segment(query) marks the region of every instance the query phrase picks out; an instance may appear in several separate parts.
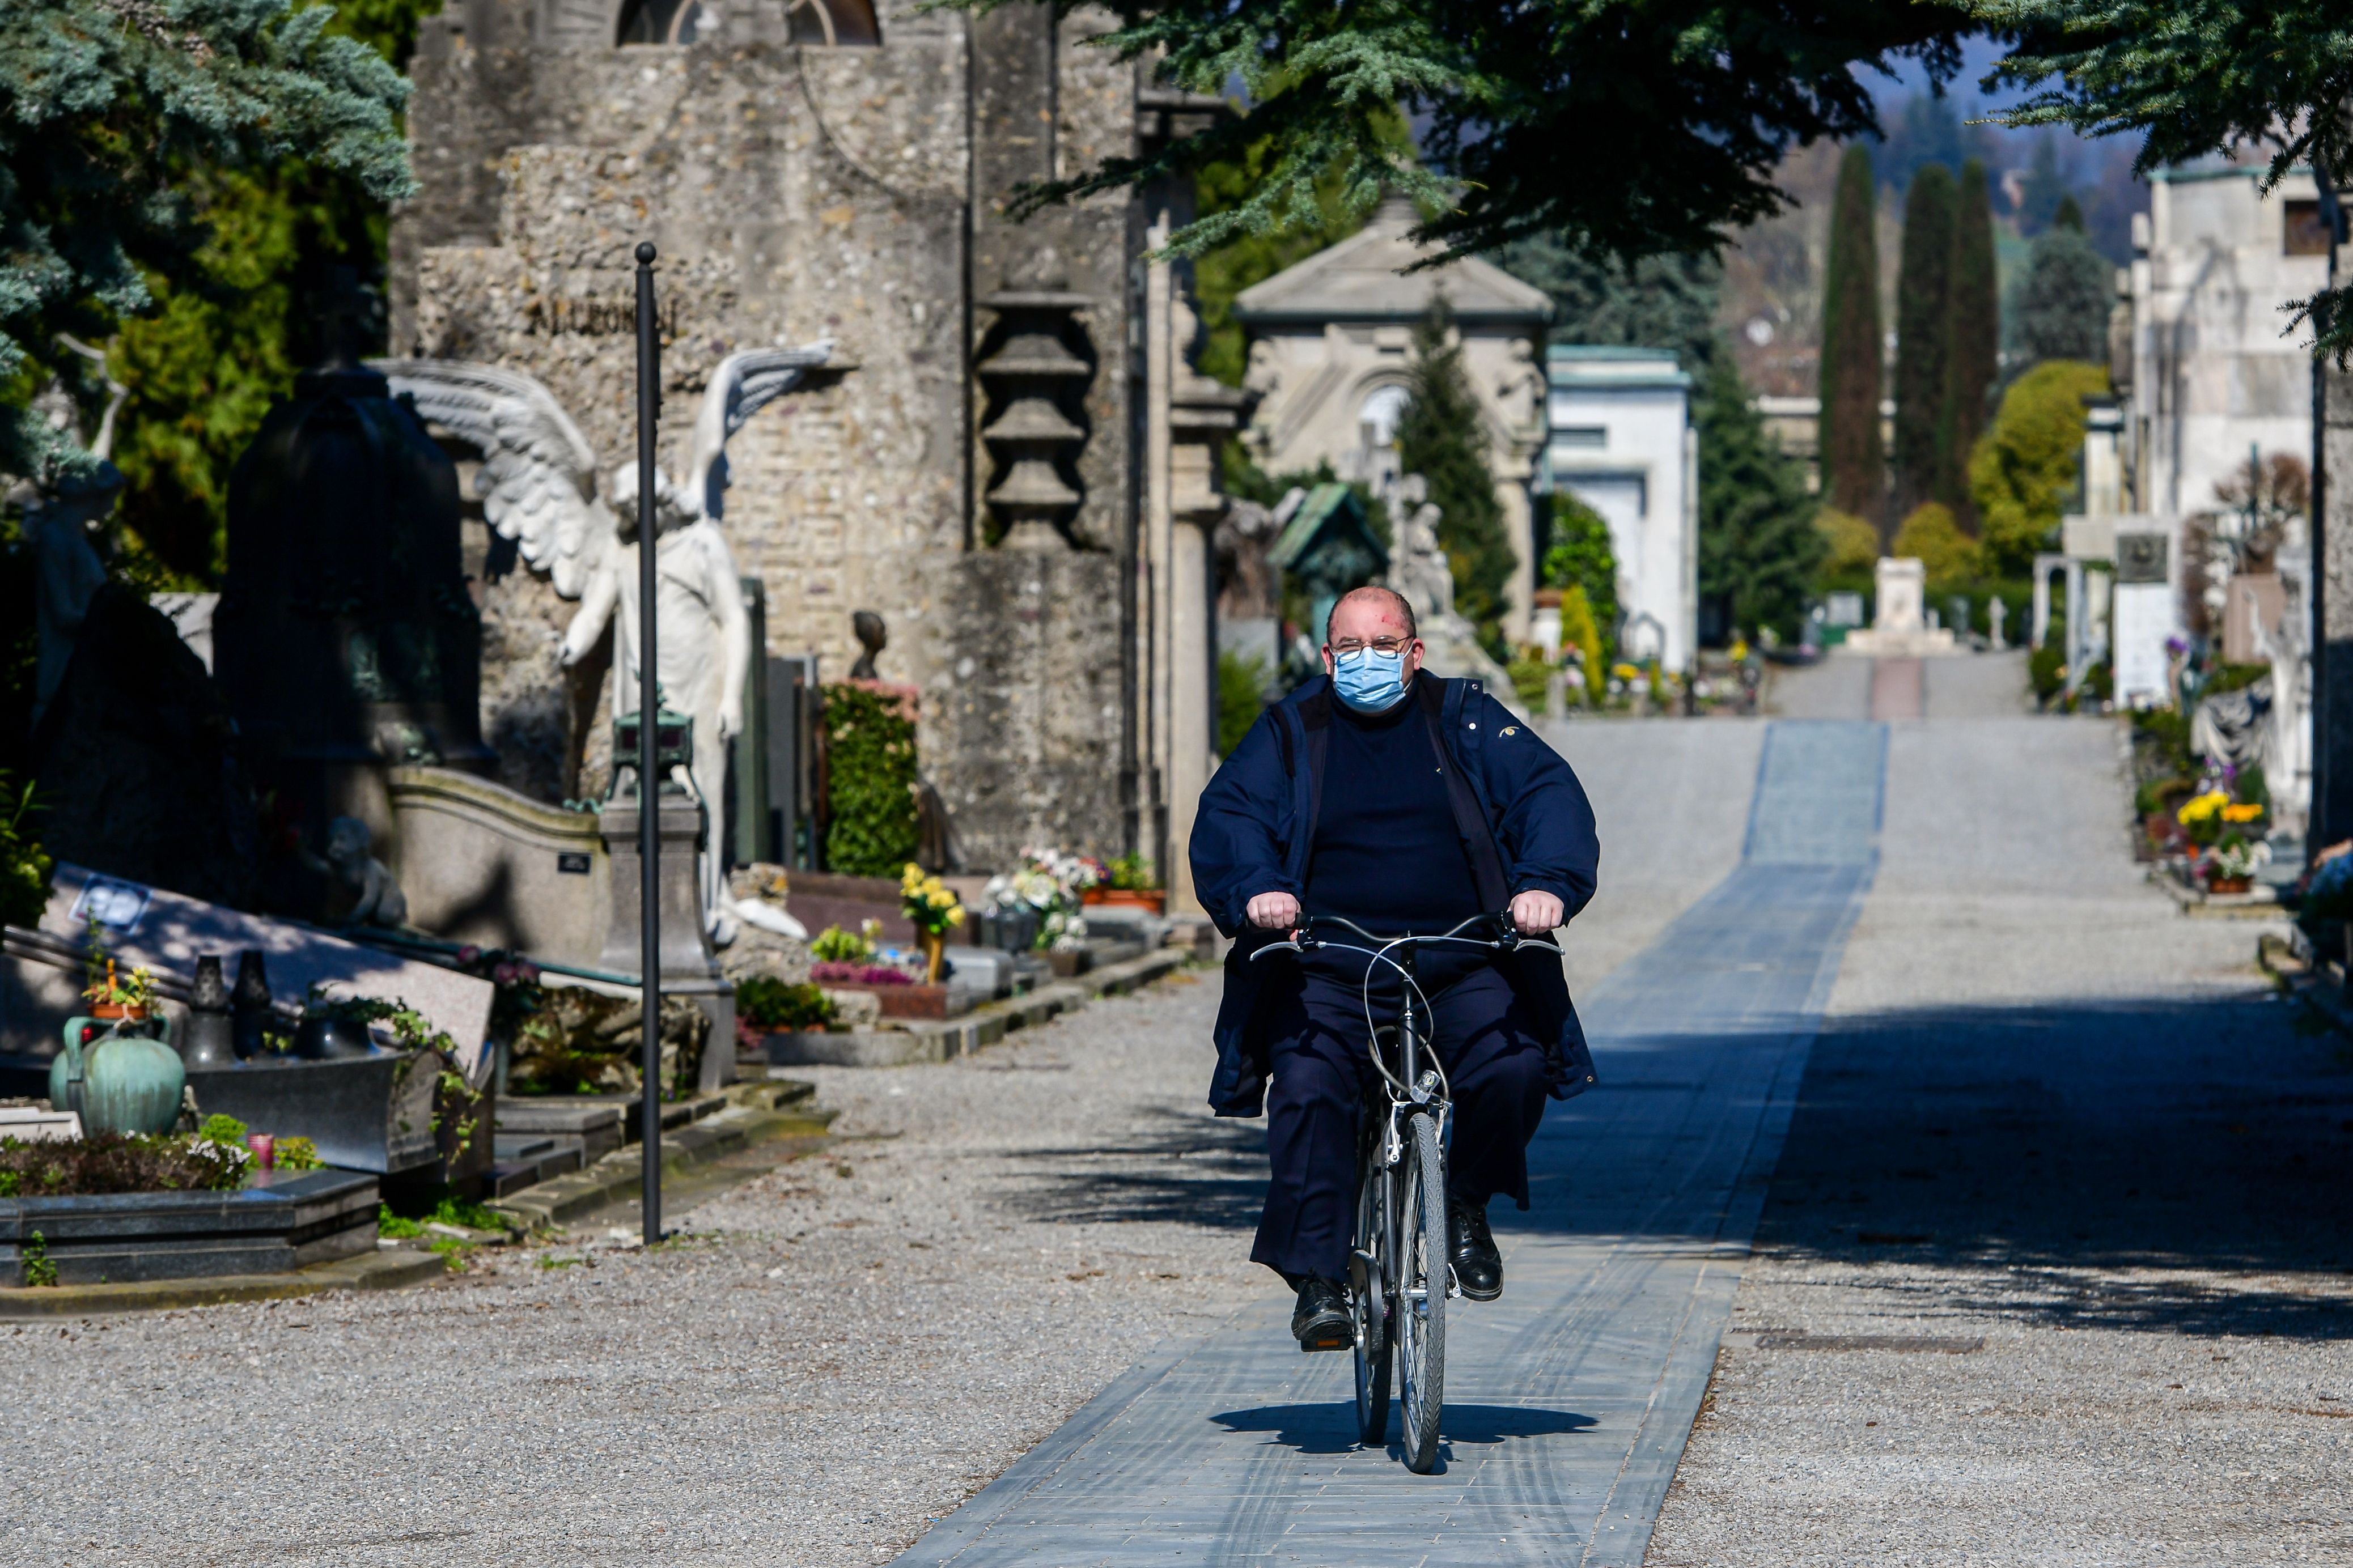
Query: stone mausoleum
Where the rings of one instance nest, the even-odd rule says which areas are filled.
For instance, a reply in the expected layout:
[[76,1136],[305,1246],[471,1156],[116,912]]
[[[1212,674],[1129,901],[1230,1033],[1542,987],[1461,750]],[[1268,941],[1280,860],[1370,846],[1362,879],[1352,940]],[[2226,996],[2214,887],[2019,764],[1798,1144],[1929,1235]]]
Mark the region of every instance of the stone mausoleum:
[[[1108,198],[1012,220],[1015,190],[1198,127],[1221,106],[1169,93],[1084,40],[1108,25],[1099,15],[1018,4],[977,16],[854,0],[456,0],[422,27],[409,123],[421,193],[397,215],[393,237],[392,354],[487,362],[536,376],[580,425],[606,476],[634,458],[634,246],[658,245],[666,472],[684,473],[697,397],[722,356],[740,348],[831,342],[828,371],[762,411],[731,440],[724,529],[738,568],[762,596],[769,656],[818,655],[826,679],[846,675],[857,654],[852,611],[879,611],[891,630],[879,677],[920,690],[922,769],[941,789],[968,862],[1002,865],[1029,842],[1166,858],[1170,773],[1205,777],[1210,635],[1198,560],[1221,502],[1176,494],[1221,419],[1187,419],[1187,338],[1181,283],[1142,258],[1154,226],[1187,218],[1179,199]],[[550,802],[598,787],[608,662],[565,673],[556,650],[574,607],[477,523],[469,534],[483,624],[482,729],[505,784]]]

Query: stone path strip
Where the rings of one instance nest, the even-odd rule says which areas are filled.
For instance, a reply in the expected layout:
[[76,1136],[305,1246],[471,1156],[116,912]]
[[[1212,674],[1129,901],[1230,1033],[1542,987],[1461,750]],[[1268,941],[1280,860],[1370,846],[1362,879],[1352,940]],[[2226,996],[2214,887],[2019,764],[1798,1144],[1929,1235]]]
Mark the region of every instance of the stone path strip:
[[2015,693],[1959,716],[1953,688],[1991,660],[1931,660],[1926,723],[1892,725],[1883,858],[1825,1014],[1711,1387],[1650,1547],[1651,1568],[2086,1568],[2342,1562],[2353,1545],[2353,1048],[2285,998],[2253,963],[2260,936],[2276,952],[2284,927],[2186,918],[2143,879],[2120,830],[2131,801],[2112,720],[2017,717]]
[[1350,1359],[1299,1354],[1286,1334],[1287,1300],[1262,1298],[1205,1335],[1164,1345],[898,1560],[904,1568],[1006,1563],[1160,1564],[1198,1554],[1212,1561],[1638,1563],[1706,1381],[1808,1048],[1875,860],[1885,734],[1882,725],[1775,724],[1767,736],[1742,867],[1583,1001],[1603,1087],[1553,1111],[1530,1154],[1536,1204],[1529,1215],[1497,1213],[1509,1283],[1501,1303],[1452,1309],[1441,1470],[1423,1479],[1355,1442]]

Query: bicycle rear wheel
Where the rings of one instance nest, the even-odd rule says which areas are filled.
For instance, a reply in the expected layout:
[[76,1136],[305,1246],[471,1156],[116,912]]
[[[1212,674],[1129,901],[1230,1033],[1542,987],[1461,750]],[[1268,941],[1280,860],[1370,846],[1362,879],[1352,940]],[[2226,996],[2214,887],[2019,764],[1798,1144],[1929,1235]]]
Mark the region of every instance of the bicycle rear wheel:
[[1361,1443],[1371,1447],[1385,1442],[1390,1398],[1391,1370],[1389,1324],[1393,1299],[1389,1284],[1390,1265],[1386,1209],[1387,1173],[1372,1161],[1372,1141],[1378,1133],[1369,1134],[1360,1157],[1359,1201],[1350,1270],[1357,1415]]
[[1443,1161],[1435,1118],[1418,1114],[1410,1119],[1410,1141],[1400,1173],[1398,1219],[1399,1254],[1393,1263],[1398,1290],[1393,1317],[1406,1463],[1416,1473],[1429,1473],[1436,1464],[1443,1396],[1445,1305],[1451,1282]]

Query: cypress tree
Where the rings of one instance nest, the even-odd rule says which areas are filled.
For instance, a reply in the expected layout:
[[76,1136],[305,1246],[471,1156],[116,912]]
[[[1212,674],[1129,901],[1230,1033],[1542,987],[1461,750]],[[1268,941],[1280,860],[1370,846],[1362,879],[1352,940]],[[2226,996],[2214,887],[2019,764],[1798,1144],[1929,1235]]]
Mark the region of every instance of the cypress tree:
[[1950,277],[1954,254],[1955,192],[1951,173],[1942,164],[1926,164],[1916,173],[1906,200],[1896,299],[1897,341],[1894,394],[1894,514],[1905,517],[1929,498],[1938,477],[1936,438],[1947,386],[1946,361],[1951,338]]
[[1884,460],[1880,425],[1882,353],[1874,226],[1874,179],[1869,148],[1859,142],[1850,145],[1842,159],[1832,212],[1825,281],[1820,385],[1819,457],[1822,492],[1832,507],[1879,522],[1884,512]]
[[1815,521],[1820,503],[1805,489],[1801,467],[1783,452],[1755,410],[1731,355],[1721,353],[1704,370],[1694,416],[1704,448],[1716,456],[1700,473],[1698,586],[1703,595],[1729,595],[1735,626],[1753,631],[1769,625],[1785,637],[1795,637],[1817,570],[1829,552],[1829,540]]
[[1396,437],[1402,472],[1424,476],[1430,502],[1441,509],[1437,531],[1455,581],[1455,609],[1473,626],[1492,653],[1502,649],[1501,624],[1516,561],[1489,468],[1487,427],[1464,369],[1459,344],[1451,342],[1452,316],[1441,294],[1415,331],[1409,374],[1410,402],[1398,422]]
[[1950,290],[1950,339],[1947,365],[1947,383],[1936,441],[1938,467],[1932,497],[1950,509],[1961,529],[1974,536],[1978,531],[1977,515],[1968,483],[1968,458],[1989,418],[1988,401],[1999,373],[2000,315],[1991,206],[1986,170],[1980,162],[1972,159],[1963,164],[1958,183]]

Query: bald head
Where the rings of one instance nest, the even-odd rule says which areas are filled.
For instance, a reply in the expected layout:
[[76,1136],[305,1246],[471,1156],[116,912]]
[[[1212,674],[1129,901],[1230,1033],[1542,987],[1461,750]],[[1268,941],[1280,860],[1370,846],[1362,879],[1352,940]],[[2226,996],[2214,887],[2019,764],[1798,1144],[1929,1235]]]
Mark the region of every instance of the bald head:
[[[1348,635],[1366,643],[1380,636],[1401,636],[1409,639],[1419,635],[1411,603],[1399,593],[1382,585],[1365,585],[1349,591],[1335,602],[1327,618],[1325,644],[1334,644],[1341,635],[1337,629],[1345,619],[1352,629]],[[1372,625],[1377,618],[1380,630],[1359,629]]]

